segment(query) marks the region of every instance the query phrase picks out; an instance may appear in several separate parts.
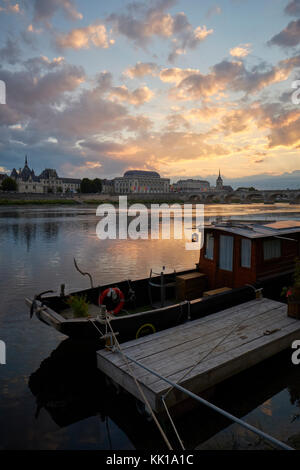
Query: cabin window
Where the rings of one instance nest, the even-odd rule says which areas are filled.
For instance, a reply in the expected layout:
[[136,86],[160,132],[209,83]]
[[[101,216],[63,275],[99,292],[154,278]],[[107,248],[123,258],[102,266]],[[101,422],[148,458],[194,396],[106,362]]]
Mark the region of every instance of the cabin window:
[[208,233],[206,235],[206,245],[205,258],[212,260],[213,260],[214,256],[214,238],[212,234]]
[[277,239],[273,239],[271,240],[265,240],[263,245],[264,253],[264,260],[269,260],[275,258],[279,258],[281,255],[281,241]]
[[219,265],[220,269],[226,270],[228,271],[232,271],[233,265],[233,238],[234,237],[230,236],[221,235],[220,238],[220,246]]
[[251,240],[246,238],[241,240],[241,266],[246,268],[250,268],[251,266]]

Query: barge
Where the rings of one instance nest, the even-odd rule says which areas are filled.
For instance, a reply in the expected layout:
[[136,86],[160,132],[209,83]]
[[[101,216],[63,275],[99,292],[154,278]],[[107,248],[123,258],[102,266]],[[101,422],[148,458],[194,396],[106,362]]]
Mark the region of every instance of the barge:
[[[49,291],[25,300],[30,307],[31,317],[35,314],[38,319],[69,337],[86,339],[99,337],[99,332],[105,333],[106,315],[108,315],[114,330],[119,333],[118,340],[124,342],[182,324],[252,300],[260,295],[262,288],[265,296],[278,299],[282,287],[291,282],[295,265],[295,259],[300,256],[300,221],[286,220],[270,223],[245,223],[234,221],[212,223],[204,226],[204,242],[196,268],[180,272],[168,271],[164,268],[158,273],[151,272],[148,278],[136,280],[126,280],[102,286],[94,287],[90,274],[91,284],[90,288],[66,294],[63,284],[58,295],[49,295]],[[72,306],[72,298],[84,302],[87,308],[84,316],[76,315]]]

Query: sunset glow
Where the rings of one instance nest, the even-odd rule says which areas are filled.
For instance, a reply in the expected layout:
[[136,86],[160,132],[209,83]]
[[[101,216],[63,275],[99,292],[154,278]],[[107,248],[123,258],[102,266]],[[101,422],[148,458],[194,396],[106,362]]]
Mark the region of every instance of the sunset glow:
[[6,83],[6,105],[0,105],[0,167],[7,172],[23,166],[24,154],[28,155],[30,165],[37,173],[46,168],[55,168],[63,176],[114,178],[131,169],[153,170],[174,181],[180,178],[205,178],[214,183],[220,167],[225,184],[248,185],[274,177],[274,186],[295,187],[300,175],[300,106],[292,102],[292,83],[300,77],[300,0],[237,0],[203,1],[159,0],[131,2],[116,0],[109,2],[74,0],[39,0],[15,3],[10,0],[0,0],[0,79]]

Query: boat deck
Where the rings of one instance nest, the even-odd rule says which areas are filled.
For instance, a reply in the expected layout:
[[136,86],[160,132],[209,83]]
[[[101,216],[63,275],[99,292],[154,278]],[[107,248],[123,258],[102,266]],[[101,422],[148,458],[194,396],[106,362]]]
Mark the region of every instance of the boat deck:
[[[248,368],[290,347],[292,342],[296,339],[300,339],[300,321],[287,316],[287,305],[265,298],[258,300],[253,300],[245,303],[193,321],[151,335],[121,344],[122,351],[161,375],[195,393],[199,393]],[[98,368],[138,399],[142,399],[124,357],[119,353],[101,349],[97,354]],[[167,383],[132,362],[131,367],[153,409],[159,413],[162,409],[161,396],[165,394],[170,387]],[[166,402],[171,407],[186,399],[186,394],[174,389],[168,394]]]

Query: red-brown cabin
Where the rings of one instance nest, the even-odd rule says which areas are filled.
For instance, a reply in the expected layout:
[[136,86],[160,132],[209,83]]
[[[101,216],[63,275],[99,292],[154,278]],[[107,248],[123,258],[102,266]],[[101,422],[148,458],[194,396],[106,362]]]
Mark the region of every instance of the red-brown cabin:
[[291,275],[295,267],[295,259],[300,256],[300,221],[287,220],[268,223],[242,223],[231,221],[223,223],[217,223],[205,226],[204,235],[204,245],[200,252],[199,271],[207,275],[209,288],[216,289],[224,287],[235,288],[249,284],[253,285],[272,281],[280,276]]

